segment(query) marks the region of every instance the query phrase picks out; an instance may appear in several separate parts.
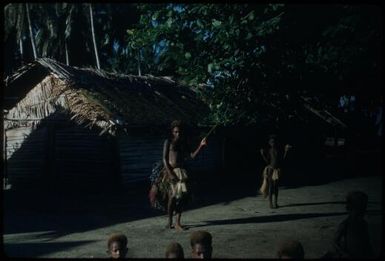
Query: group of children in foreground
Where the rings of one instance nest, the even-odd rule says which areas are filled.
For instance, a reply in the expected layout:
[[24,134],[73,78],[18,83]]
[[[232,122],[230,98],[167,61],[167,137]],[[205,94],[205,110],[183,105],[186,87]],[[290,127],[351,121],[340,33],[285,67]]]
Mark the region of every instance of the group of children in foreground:
[[[326,253],[322,258],[358,258],[373,257],[373,251],[370,244],[368,225],[364,218],[366,211],[368,198],[366,194],[360,191],[353,191],[348,194],[346,200],[346,208],[348,212],[348,216],[338,227],[333,243],[333,249]],[[212,235],[206,231],[195,231],[190,234],[191,258],[211,258],[213,250],[212,245]],[[304,259],[304,250],[301,243],[295,240],[287,240],[281,242],[276,253],[277,258],[285,258]],[[127,239],[125,235],[121,234],[115,234],[110,237],[108,241],[108,249],[107,251],[111,258],[122,258],[126,257],[128,251],[127,244]],[[184,252],[182,246],[176,242],[172,242],[167,246],[164,258],[185,258]]]

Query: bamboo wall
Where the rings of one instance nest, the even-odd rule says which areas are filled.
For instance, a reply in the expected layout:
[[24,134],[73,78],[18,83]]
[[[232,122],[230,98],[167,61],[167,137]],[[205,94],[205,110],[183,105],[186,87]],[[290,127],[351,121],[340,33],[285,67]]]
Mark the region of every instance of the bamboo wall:
[[[123,185],[139,181],[149,181],[148,177],[151,174],[152,166],[155,162],[162,159],[162,155],[164,139],[158,136],[126,136],[124,137],[120,137],[118,141],[120,157],[120,168]],[[221,167],[221,144],[219,139],[210,139],[210,144],[201,150],[200,154],[193,160],[186,162],[186,167],[193,172],[203,172],[218,171]]]
[[37,184],[47,184],[56,188],[68,186],[69,187],[86,187],[108,185],[117,179],[117,171],[114,167],[114,159],[118,157],[114,150],[111,139],[106,136],[99,136],[97,132],[93,131],[71,124],[64,124],[53,120],[36,129],[24,127],[9,130],[6,132],[7,150],[7,175],[11,183],[14,187],[18,185]]
[[29,127],[20,127],[22,128],[13,129],[6,131],[6,141],[7,163],[7,174],[11,184],[29,184],[33,185],[41,180],[46,170],[45,168],[46,158],[46,143],[47,129],[43,128],[33,131],[33,129]]

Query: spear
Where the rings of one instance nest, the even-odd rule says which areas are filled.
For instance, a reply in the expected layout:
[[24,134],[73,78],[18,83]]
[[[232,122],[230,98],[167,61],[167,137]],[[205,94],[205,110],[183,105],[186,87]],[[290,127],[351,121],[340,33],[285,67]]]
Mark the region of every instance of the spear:
[[204,137],[205,138],[207,138],[215,129],[218,125],[218,123],[214,125]]

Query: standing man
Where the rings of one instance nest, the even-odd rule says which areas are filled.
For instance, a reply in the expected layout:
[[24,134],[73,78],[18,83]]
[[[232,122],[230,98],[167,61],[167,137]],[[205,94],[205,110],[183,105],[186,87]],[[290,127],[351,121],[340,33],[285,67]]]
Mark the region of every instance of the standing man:
[[175,228],[179,231],[184,230],[184,229],[180,222],[183,209],[186,203],[188,192],[187,182],[188,178],[186,170],[184,168],[184,163],[187,158],[195,159],[202,147],[206,146],[206,138],[203,138],[195,151],[191,152],[188,146],[183,131],[181,121],[173,121],[171,124],[171,130],[170,137],[165,140],[163,148],[163,162],[164,166],[162,182],[163,193],[167,193],[167,203],[168,221],[167,228],[173,228],[173,215],[175,210],[176,216],[176,221]]
[[[269,204],[270,208],[279,208],[277,203],[278,199],[278,181],[280,177],[281,173],[281,169],[282,163],[291,147],[290,145],[286,144],[283,150],[277,142],[277,137],[274,135],[270,135],[268,140],[268,144],[267,148],[262,148],[260,151],[262,157],[267,164],[263,171],[263,183],[260,189],[260,191],[264,196],[266,198],[268,194],[269,200]],[[272,201],[273,193],[274,195],[274,205]]]

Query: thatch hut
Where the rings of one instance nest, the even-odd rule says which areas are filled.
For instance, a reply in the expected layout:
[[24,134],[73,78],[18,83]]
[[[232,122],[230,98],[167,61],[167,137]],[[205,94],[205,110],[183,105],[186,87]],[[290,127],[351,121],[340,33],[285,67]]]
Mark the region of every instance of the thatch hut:
[[[119,182],[124,184],[145,179],[150,173],[152,164],[161,158],[164,135],[171,121],[178,118],[192,126],[196,126],[207,112],[208,108],[191,88],[164,77],[119,75],[97,70],[67,66],[51,59],[43,58],[23,67],[5,80],[4,119],[4,140],[7,163],[6,174],[10,182],[14,184],[54,181],[61,184],[104,184],[109,181]],[[220,154],[214,141],[202,154],[194,165],[200,165],[209,170],[220,166]]]

